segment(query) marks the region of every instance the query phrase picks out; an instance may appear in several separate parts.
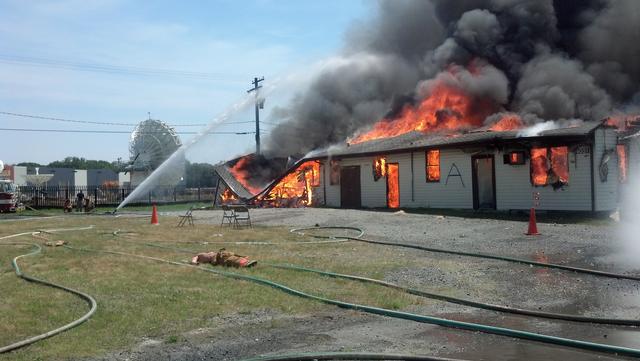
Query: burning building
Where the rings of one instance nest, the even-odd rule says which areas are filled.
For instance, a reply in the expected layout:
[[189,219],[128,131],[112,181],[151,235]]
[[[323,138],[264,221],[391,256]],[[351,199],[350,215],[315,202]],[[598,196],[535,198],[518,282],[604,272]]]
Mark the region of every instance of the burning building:
[[354,25],[342,49],[290,103],[274,112],[277,123],[266,141],[265,153],[272,157],[285,157],[294,154],[307,154],[284,174],[275,177],[249,200],[276,205],[322,205],[340,207],[411,207],[521,209],[532,207],[534,194],[541,209],[599,211],[614,210],[622,190],[640,163],[637,136],[623,126],[614,127],[609,118],[618,114],[631,115],[640,113],[640,44],[637,40],[640,6],[636,0],[604,0],[577,2],[557,0],[485,0],[463,1],[433,0],[381,0],[374,18]]
[[214,204],[223,204],[250,203],[271,183],[285,172],[291,161],[287,158],[267,158],[261,155],[249,154],[215,166],[214,170],[218,176],[218,180]]
[[311,153],[303,162],[315,161],[320,163],[321,181],[312,190],[318,204],[343,208],[378,207],[398,208],[405,207],[514,210],[531,208],[536,197],[539,210],[610,211],[617,207],[619,184],[619,169],[618,137],[616,129],[601,122],[585,122],[579,126],[547,130],[531,136],[522,136],[518,130],[496,131],[488,129],[453,135],[425,135],[420,132],[411,132],[397,136],[338,146]]

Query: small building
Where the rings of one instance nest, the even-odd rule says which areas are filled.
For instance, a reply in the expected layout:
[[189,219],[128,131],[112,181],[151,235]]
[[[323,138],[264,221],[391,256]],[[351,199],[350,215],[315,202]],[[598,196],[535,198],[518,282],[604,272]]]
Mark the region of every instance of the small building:
[[[583,211],[597,212],[615,210],[618,206],[620,175],[627,169],[618,165],[618,134],[615,128],[600,122],[585,122],[580,126],[542,131],[533,136],[526,136],[517,131],[501,131],[479,130],[457,135],[427,135],[417,132],[355,144],[345,144],[314,152],[299,161],[286,174],[293,174],[302,165],[318,163],[320,179],[305,187],[312,193],[309,199],[312,205],[348,208],[400,208],[434,208],[524,210],[533,207],[544,210]],[[640,148],[636,147],[629,155],[629,159],[637,159],[640,166]],[[263,194],[268,194],[285,175],[266,188]],[[312,179],[314,177],[298,177],[297,179]]]

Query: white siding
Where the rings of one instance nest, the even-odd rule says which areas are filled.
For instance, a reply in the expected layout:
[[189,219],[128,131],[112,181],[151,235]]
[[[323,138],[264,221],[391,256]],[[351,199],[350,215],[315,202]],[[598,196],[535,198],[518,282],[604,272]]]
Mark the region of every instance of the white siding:
[[[610,128],[600,128],[595,131],[594,154],[593,160],[594,164],[594,173],[595,207],[595,211],[607,211],[616,209],[617,205],[619,180],[618,175],[618,159],[616,150],[617,140],[616,132]],[[605,152],[608,152],[610,159],[606,166],[608,169],[608,175],[606,181],[603,181],[600,176],[599,171]]]
[[638,182],[638,179],[640,179],[640,138],[631,138],[625,142],[627,151],[628,167],[628,179],[626,185]]
[[591,195],[591,165],[590,146],[586,144],[578,147],[569,147],[569,179],[567,185],[555,191],[551,185],[534,187],[530,182],[530,154],[526,154],[526,161],[524,165],[515,165],[503,164],[503,152],[496,153],[496,187],[497,209],[501,210],[522,209],[530,209],[533,205],[533,192],[540,193],[539,205],[536,209],[547,210],[573,210],[590,211],[592,206]]
[[[439,182],[426,182],[426,151],[413,151],[413,171],[412,166],[412,152],[387,155],[387,163],[399,163],[400,206],[418,208],[450,208],[469,209],[473,208],[472,168],[471,158],[472,154],[493,154],[495,159],[496,205],[497,210],[514,210],[529,209],[533,204],[533,192],[540,192],[539,210],[592,211],[592,169],[595,194],[595,211],[603,211],[615,209],[617,205],[618,179],[617,155],[615,151],[610,154],[608,182],[602,182],[598,174],[598,167],[605,149],[615,149],[617,136],[612,129],[602,128],[596,131],[594,144],[584,144],[569,147],[569,181],[567,185],[554,191],[553,186],[535,187],[531,184],[529,154],[525,155],[525,165],[513,165],[503,164],[503,153],[521,149],[506,149],[499,151],[476,153],[459,149],[440,149],[440,166],[441,178]],[[373,181],[372,166],[374,156],[341,159],[340,167],[356,165],[360,167],[362,207],[386,207],[386,178]],[[340,185],[329,185],[330,172],[328,167],[323,167],[322,185],[317,189],[319,197],[326,188],[326,206],[340,207]],[[630,177],[635,169],[640,177],[640,141],[629,142]]]
[[[470,155],[458,149],[442,149],[440,152],[440,172],[441,176],[439,182],[427,182],[426,177],[426,151],[418,151],[414,152],[414,158],[415,200],[402,206],[430,208],[473,208],[473,199],[471,165]],[[454,176],[459,173],[461,176]]]

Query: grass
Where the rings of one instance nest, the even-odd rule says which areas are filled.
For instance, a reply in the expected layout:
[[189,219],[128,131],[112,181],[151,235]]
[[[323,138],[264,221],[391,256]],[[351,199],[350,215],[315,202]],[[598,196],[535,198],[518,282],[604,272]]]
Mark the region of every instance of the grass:
[[[3,216],[8,218],[12,217],[23,216],[34,217],[41,216],[64,215],[62,208],[40,208],[35,210],[27,208],[23,211],[17,213],[0,216],[1,220]],[[185,211],[192,207],[199,208],[208,207],[212,206],[211,202],[191,202],[189,203],[182,203],[160,204],[157,205],[157,209],[162,212],[181,211]],[[120,211],[122,212],[133,211],[151,212],[153,206],[145,204],[138,204],[123,207]],[[117,207],[113,206],[97,206],[94,213],[112,212]],[[75,207],[73,212],[75,215]]]
[[[215,317],[232,314],[249,314],[259,311],[302,315],[334,309],[330,306],[292,296],[268,287],[222,277],[188,268],[103,253],[89,253],[59,247],[44,249],[43,254],[23,259],[20,263],[25,273],[84,291],[97,298],[98,312],[86,323],[62,334],[17,351],[0,356],[0,360],[8,359],[17,360],[60,359],[91,357],[129,348],[149,337],[166,343],[180,343],[183,333],[200,328],[225,331]],[[242,230],[221,229],[216,225],[197,224],[194,228],[175,228],[177,217],[160,217],[160,226],[149,226],[147,218],[73,217],[38,219],[19,222],[3,222],[0,236],[39,229],[96,225],[92,230],[60,233],[48,236],[52,240],[64,240],[74,247],[108,250],[147,255],[175,261],[187,261],[192,255],[171,250],[145,246],[147,242],[197,251],[214,250],[223,247],[259,260],[258,266],[250,269],[231,269],[231,271],[270,279],[316,295],[392,309],[405,309],[413,305],[432,302],[383,287],[268,267],[260,262],[287,263],[344,273],[380,278],[388,271],[411,266],[411,260],[395,256],[393,249],[357,243],[300,244],[310,238],[294,234],[282,227],[258,227]],[[6,345],[60,326],[84,314],[88,308],[84,302],[69,294],[43,286],[31,284],[17,278],[9,266],[11,258],[28,251],[29,247],[4,246],[0,248],[0,293],[3,299],[0,305],[0,345]],[[265,241],[278,243],[274,245],[256,245],[221,243],[218,242]],[[44,241],[28,236],[14,240],[39,243]],[[117,238],[112,232],[117,229],[124,231]]]

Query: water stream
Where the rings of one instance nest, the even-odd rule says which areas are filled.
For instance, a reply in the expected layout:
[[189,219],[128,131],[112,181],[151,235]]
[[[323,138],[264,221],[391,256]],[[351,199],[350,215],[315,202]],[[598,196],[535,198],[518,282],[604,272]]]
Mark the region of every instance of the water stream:
[[[139,185],[117,206],[116,211],[122,208],[132,201],[142,197],[153,189],[165,173],[179,166],[184,159],[187,151],[202,140],[220,125],[235,115],[247,110],[255,104],[255,96],[253,93],[246,95],[230,106],[222,113],[217,116],[202,130],[198,134],[182,145],[172,154]],[[270,85],[265,85],[260,91],[260,96],[264,97],[272,92],[287,79],[271,80]]]

